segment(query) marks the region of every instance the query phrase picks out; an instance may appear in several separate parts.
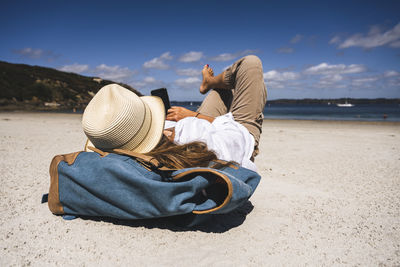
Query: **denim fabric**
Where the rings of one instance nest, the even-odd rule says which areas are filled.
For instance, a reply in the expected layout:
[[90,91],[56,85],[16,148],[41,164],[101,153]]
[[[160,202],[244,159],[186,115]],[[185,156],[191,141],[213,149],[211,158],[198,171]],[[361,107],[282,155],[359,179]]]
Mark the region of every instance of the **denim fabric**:
[[228,205],[212,213],[218,214],[222,214],[227,213],[231,211],[240,206],[246,202],[254,192],[259,183],[260,179],[261,178],[259,174],[251,170],[245,168],[241,168],[236,169],[232,168],[225,168],[219,172],[227,174],[231,181],[233,186],[233,194],[231,199]]
[[[218,198],[223,197],[225,189],[217,186],[215,174],[204,172],[194,173],[176,181],[165,179],[158,173],[145,168],[135,160],[127,156],[109,153],[105,158],[94,152],[81,152],[71,166],[62,160],[58,166],[59,188],[60,201],[63,206],[65,214],[95,216],[105,216],[124,219],[139,219],[161,217],[183,214],[215,208],[219,202]],[[252,194],[259,183],[260,177],[257,173],[243,168],[235,169],[228,167],[217,171],[227,176],[233,185],[233,192],[231,200],[224,207],[212,213],[226,213],[243,204]],[[168,174],[170,178],[188,170],[200,170],[205,168],[193,168],[176,171]],[[208,193],[204,196],[203,189]]]

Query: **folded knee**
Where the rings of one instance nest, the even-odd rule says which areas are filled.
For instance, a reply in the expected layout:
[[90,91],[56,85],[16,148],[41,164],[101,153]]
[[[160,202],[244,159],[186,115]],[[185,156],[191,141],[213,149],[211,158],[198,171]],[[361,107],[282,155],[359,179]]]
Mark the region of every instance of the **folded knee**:
[[262,67],[262,63],[259,57],[258,57],[254,55],[248,55],[243,58],[242,64],[244,64],[248,66],[249,67],[253,66]]

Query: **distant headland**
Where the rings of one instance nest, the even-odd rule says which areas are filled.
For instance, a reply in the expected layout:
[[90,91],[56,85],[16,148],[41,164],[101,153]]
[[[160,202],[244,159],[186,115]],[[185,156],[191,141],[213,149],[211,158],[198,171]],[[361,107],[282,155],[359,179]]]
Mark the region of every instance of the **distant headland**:
[[[21,110],[34,111],[69,110],[81,110],[85,108],[88,103],[98,90],[104,86],[116,82],[95,77],[88,77],[72,73],[65,72],[50,68],[37,66],[33,66],[22,64],[16,64],[0,61],[0,111]],[[141,93],[128,85],[118,83],[141,97]]]

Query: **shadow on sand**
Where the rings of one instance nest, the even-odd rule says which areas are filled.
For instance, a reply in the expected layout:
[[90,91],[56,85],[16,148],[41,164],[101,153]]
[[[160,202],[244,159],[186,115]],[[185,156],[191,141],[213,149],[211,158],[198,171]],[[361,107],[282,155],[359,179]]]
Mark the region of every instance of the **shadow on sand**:
[[211,233],[222,233],[239,226],[245,221],[247,215],[255,208],[249,200],[245,204],[231,212],[226,214],[200,215],[187,214],[163,218],[135,220],[125,220],[103,217],[96,217],[82,216],[81,219],[88,220],[100,221],[132,227],[144,227],[150,229],[154,228],[167,229],[177,232],[182,231],[199,231]]

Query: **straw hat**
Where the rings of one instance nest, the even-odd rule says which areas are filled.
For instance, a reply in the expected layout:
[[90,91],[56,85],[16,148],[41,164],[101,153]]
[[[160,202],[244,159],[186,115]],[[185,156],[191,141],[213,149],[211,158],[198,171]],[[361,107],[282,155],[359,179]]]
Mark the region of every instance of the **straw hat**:
[[159,97],[151,96],[146,96],[140,97],[127,89],[117,84],[112,84],[102,87],[89,103],[83,114],[82,123],[83,129],[89,140],[85,147],[85,151],[88,146],[94,146],[102,150],[111,150],[116,148],[129,150],[140,153],[145,153],[151,151],[159,142],[162,136],[165,118],[165,111],[163,103]]

